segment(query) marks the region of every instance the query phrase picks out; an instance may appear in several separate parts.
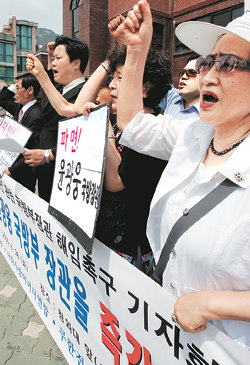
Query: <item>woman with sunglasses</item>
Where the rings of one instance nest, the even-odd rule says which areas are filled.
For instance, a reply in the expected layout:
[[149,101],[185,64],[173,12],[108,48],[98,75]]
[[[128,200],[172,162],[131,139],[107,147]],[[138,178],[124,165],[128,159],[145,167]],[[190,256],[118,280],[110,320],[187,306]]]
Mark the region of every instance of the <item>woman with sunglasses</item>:
[[157,187],[152,203],[147,228],[148,238],[157,261],[170,231],[176,221],[227,178],[237,187],[231,194],[196,222],[177,240],[163,275],[163,287],[177,297],[172,318],[176,322],[186,331],[195,333],[204,330],[208,321],[246,348],[250,349],[250,195],[250,167],[249,163],[250,147],[250,95],[249,91],[250,79],[249,65],[250,51],[250,12],[232,22],[225,28],[202,22],[190,22],[182,24],[177,28],[177,35],[182,42],[200,54],[210,56],[200,58],[197,67],[200,72],[199,78],[201,95],[200,104],[200,119],[185,122],[185,130],[178,119],[173,120],[169,115],[159,116],[145,115],[142,110],[141,82],[144,65],[152,34],[152,19],[149,5],[146,0],[140,0],[129,13],[124,25],[127,43],[127,56],[124,68],[118,107],[118,127],[123,130],[122,143],[141,152],[160,158],[170,159]]

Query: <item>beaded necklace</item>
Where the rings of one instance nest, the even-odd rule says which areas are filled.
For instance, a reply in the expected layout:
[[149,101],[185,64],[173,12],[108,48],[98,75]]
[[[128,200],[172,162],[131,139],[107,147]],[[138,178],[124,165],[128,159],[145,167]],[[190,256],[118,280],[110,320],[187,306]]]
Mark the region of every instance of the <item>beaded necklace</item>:
[[247,136],[246,136],[239,141],[235,143],[228,148],[222,151],[219,151],[221,152],[215,150],[213,143],[214,138],[211,140],[210,145],[211,151],[216,155],[223,155],[227,153],[238,146],[244,141]]

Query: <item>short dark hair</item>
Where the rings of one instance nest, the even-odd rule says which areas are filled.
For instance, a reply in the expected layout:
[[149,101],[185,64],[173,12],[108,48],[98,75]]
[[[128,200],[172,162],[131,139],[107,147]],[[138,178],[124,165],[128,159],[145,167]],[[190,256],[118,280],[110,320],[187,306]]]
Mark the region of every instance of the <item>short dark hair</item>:
[[150,82],[150,87],[146,98],[143,99],[144,105],[152,108],[158,106],[161,100],[171,88],[172,80],[172,66],[171,62],[169,58],[165,53],[165,52],[153,49],[150,49],[147,56],[144,72],[143,79],[143,83]]
[[[143,105],[152,108],[157,107],[161,100],[171,88],[172,80],[171,62],[170,62],[169,58],[163,51],[159,51],[154,49],[150,49],[147,57],[144,71],[143,80],[143,84],[148,83],[151,85],[148,91],[147,97],[143,99]],[[118,66],[124,65],[126,57],[126,46],[119,46],[117,45],[109,52],[107,57],[110,63],[110,68],[111,74],[115,72]]]
[[21,79],[22,79],[22,87],[23,87],[27,90],[31,85],[33,88],[34,96],[35,98],[38,94],[40,90],[40,85],[38,81],[34,75],[30,73],[26,73],[21,75],[20,75],[15,78],[16,80]]
[[55,48],[60,45],[64,45],[67,53],[71,62],[72,62],[77,59],[80,59],[80,70],[83,74],[85,70],[88,62],[89,56],[89,48],[87,44],[87,43],[78,39],[75,39],[62,35],[56,37],[54,47]]
[[127,47],[125,46],[119,46],[117,43],[108,53],[107,58],[109,61],[109,69],[112,75],[116,71],[117,67],[121,66],[125,64],[126,57],[126,53]]

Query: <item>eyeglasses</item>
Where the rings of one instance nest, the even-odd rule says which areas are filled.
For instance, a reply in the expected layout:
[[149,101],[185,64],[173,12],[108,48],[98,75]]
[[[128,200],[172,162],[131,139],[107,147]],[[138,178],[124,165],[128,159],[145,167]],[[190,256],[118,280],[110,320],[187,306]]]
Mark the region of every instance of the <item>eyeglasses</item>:
[[228,54],[226,55],[221,56],[216,60],[215,61],[215,56],[209,55],[205,57],[201,56],[197,59],[195,68],[199,72],[206,72],[210,70],[213,66],[215,63],[216,65],[216,69],[218,72],[223,71],[221,72],[228,73],[233,72],[236,68],[243,69],[250,69],[250,62],[245,60],[243,60],[233,55]]
[[182,69],[179,74],[179,78],[181,78],[185,73],[187,77],[196,77],[196,76],[199,72],[197,70],[193,69]]

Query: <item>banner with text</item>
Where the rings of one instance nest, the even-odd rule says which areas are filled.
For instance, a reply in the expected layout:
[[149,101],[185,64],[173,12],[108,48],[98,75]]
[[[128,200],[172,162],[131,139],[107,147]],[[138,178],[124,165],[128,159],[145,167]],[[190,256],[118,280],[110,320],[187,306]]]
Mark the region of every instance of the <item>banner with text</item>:
[[94,241],[92,256],[89,255],[71,234],[47,212],[48,204],[6,175],[0,181],[0,199],[1,203],[0,226],[0,249],[47,327],[70,365],[111,365],[136,364],[153,365],[180,364],[231,365],[235,364],[248,365],[250,361],[250,353],[209,324],[207,330],[197,334],[184,333],[179,326],[171,321],[175,299],[156,283],[98,241]]

